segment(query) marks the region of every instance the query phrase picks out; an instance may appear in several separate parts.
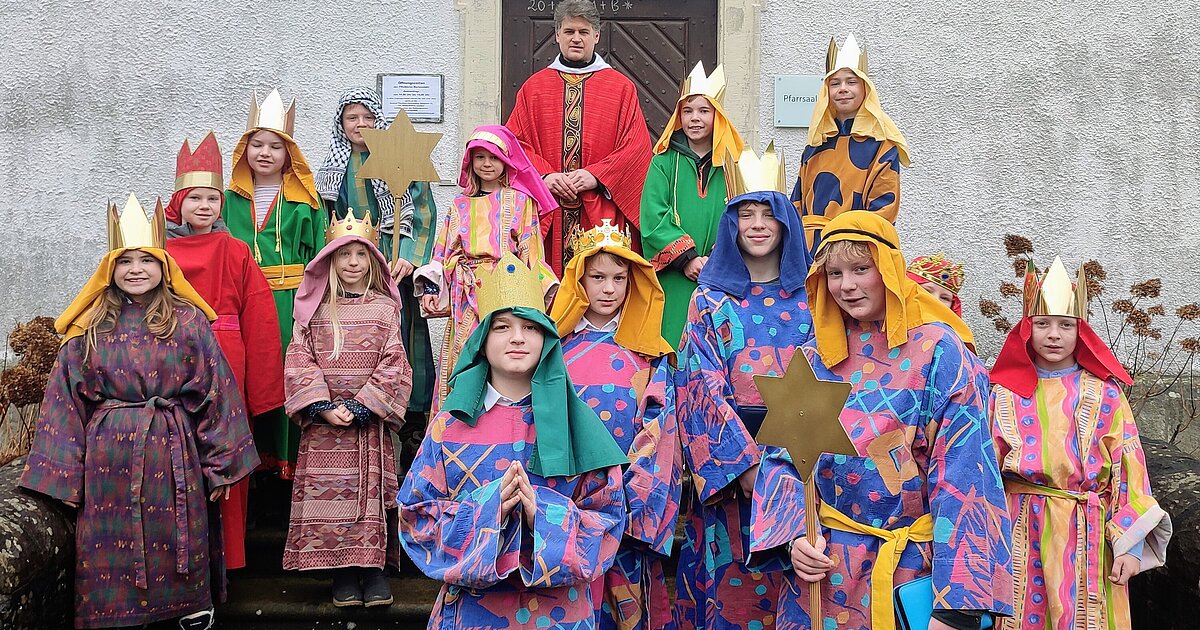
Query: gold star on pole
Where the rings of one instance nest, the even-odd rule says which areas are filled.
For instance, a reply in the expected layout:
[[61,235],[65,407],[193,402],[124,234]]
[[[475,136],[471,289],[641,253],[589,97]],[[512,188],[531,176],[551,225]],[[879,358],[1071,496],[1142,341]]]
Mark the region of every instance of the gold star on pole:
[[[390,126],[385,130],[368,128],[360,130],[370,155],[360,168],[357,175],[359,179],[378,179],[386,182],[397,201],[404,195],[411,183],[418,181],[432,182],[440,179],[431,158],[432,151],[443,135],[439,133],[417,132],[404,109],[400,109]],[[392,239],[392,261],[398,258],[399,234]]]
[[798,472],[807,481],[821,453],[852,454],[856,452],[839,421],[839,416],[849,396],[851,384],[818,379],[804,352],[798,348],[782,377],[755,375],[755,383],[767,408],[767,414],[756,437],[759,444],[783,447],[787,449]]

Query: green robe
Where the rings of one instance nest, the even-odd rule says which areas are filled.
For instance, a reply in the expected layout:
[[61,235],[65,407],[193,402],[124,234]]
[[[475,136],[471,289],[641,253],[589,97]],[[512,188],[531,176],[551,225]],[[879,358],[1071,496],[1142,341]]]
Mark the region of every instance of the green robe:
[[[298,202],[281,200],[267,217],[263,229],[256,234],[251,200],[227,189],[221,216],[232,236],[247,243],[260,268],[286,264],[306,265],[324,247],[324,231],[329,224],[324,211]],[[270,457],[277,459],[284,476],[288,478],[295,464],[300,434],[299,427],[291,422],[280,409],[259,417],[255,423],[255,439],[260,452],[269,457],[263,460],[271,465]],[[278,316],[283,347],[285,354],[293,333],[293,305],[297,289],[272,290]],[[268,282],[272,279],[277,274],[268,274]]]
[[698,285],[669,264],[692,247],[698,256],[708,256],[714,244],[720,217],[726,208],[726,190],[723,168],[708,165],[706,188],[701,188],[699,166],[702,159],[691,150],[682,131],[677,131],[672,137],[669,149],[652,159],[641,201],[642,251],[655,268],[665,294],[665,303],[661,335],[678,349],[687,315],[691,296]]

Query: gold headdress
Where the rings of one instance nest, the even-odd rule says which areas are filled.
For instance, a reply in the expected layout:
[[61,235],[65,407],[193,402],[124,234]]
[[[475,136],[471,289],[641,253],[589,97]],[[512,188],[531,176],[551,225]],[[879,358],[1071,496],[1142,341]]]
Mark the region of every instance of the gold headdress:
[[131,193],[119,214],[115,203],[110,203],[108,211],[108,251],[125,248],[163,248],[165,244],[165,213],[160,199],[156,200],[153,218],[149,218],[134,195]]
[[1087,320],[1088,298],[1085,273],[1082,267],[1078,271],[1076,282],[1073,284],[1060,258],[1056,257],[1047,272],[1039,278],[1036,268],[1031,261],[1027,261],[1027,266],[1024,285],[1024,316],[1063,316]]
[[867,50],[859,46],[852,33],[848,34],[841,48],[831,36],[827,51],[825,68],[827,76],[842,68],[856,69],[860,75],[867,75],[868,65]]
[[572,250],[577,256],[605,246],[610,246],[631,249],[632,245],[631,233],[627,226],[624,231],[612,224],[610,219],[603,219],[601,224],[586,231],[576,227],[571,236]]
[[701,95],[713,102],[721,102],[726,86],[726,80],[723,65],[719,64],[710,75],[706,75],[702,62],[698,62],[692,71],[684,80],[681,86],[680,101],[692,96]]
[[544,312],[545,306],[542,286],[536,274],[518,258],[510,252],[502,256],[490,272],[481,267],[477,272],[479,283],[476,295],[479,316],[481,320],[494,311],[506,308],[527,307]]
[[337,238],[350,235],[358,236],[374,244],[378,244],[378,231],[371,221],[370,215],[366,214],[361,220],[355,217],[354,208],[349,208],[346,217],[340,221],[333,217],[325,233],[325,242],[329,243]]
[[296,102],[294,98],[285,110],[282,99],[277,89],[273,89],[262,103],[258,102],[256,94],[252,93],[249,115],[247,125],[247,131],[258,129],[266,129],[283,133],[289,137],[293,137]]
[[787,194],[786,170],[782,152],[777,153],[772,140],[760,158],[750,147],[744,148],[740,156],[728,156],[724,169],[728,198],[729,199],[751,192],[772,191]]

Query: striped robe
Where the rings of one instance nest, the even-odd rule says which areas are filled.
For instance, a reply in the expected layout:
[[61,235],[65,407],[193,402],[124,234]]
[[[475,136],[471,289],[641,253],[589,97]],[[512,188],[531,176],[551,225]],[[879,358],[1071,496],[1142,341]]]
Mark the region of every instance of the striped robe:
[[[294,481],[291,516],[283,563],[285,569],[307,570],[355,566],[379,567],[399,561],[394,521],[398,486],[393,444],[386,431],[400,429],[411,388],[411,371],[400,337],[399,306],[389,297],[371,290],[362,297],[337,299],[337,313],[344,340],[339,358],[332,358],[334,340],[328,304],[320,305],[306,328],[297,324],[285,360],[286,412],[303,427]],[[370,425],[341,427],[308,418],[306,408],[315,402],[348,400],[354,398],[374,413]]]

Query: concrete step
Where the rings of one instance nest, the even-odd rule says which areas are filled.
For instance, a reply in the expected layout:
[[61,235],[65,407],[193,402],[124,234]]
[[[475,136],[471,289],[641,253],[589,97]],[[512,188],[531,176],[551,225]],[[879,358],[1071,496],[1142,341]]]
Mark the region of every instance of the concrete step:
[[372,628],[425,627],[441,584],[423,577],[390,578],[390,584],[395,601],[391,607],[355,607],[339,608],[333,605],[330,590],[330,576],[327,571],[303,572],[291,572],[277,576],[235,576],[231,581],[228,601],[217,608],[218,628],[226,629],[254,628],[264,630],[271,628],[352,628],[363,630]]

